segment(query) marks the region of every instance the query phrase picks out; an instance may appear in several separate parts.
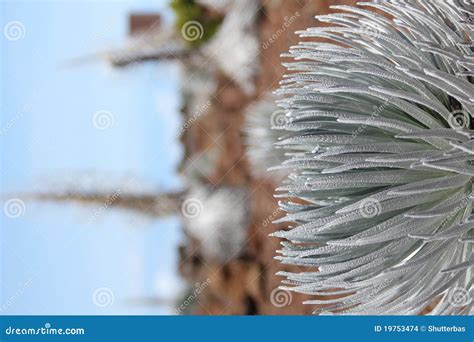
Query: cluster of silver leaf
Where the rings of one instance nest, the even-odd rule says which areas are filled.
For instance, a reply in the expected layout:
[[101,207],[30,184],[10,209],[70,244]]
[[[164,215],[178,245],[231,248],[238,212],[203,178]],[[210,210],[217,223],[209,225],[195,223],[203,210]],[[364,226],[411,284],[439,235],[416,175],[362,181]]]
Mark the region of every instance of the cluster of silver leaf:
[[468,0],[427,1],[388,1],[358,3],[366,7],[333,6],[342,12],[317,17],[321,22],[333,24],[328,27],[310,28],[298,34],[307,38],[286,55],[294,60],[284,65],[291,71],[282,82],[279,93],[285,96],[280,103],[287,115],[286,135],[278,144],[292,154],[282,167],[290,168],[291,173],[279,189],[280,205],[288,214],[279,222],[289,222],[289,229],[274,234],[285,239],[279,258],[284,263],[311,267],[311,272],[282,272],[286,289],[319,296],[307,303],[316,305],[315,313],[328,312],[343,314],[417,314],[431,304],[433,314],[470,314],[473,298],[460,303],[450,299],[450,291],[462,289],[467,296],[472,296],[473,237],[474,219],[472,213],[474,164],[474,131],[468,126],[474,112],[474,88],[471,80],[474,75],[474,5]]

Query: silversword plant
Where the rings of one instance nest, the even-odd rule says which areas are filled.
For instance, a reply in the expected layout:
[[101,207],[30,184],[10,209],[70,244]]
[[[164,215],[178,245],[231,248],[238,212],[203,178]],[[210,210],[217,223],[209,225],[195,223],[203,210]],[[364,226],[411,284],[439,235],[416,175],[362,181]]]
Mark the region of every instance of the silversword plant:
[[284,288],[320,297],[307,303],[316,305],[316,313],[329,312],[344,314],[417,314],[429,306],[432,314],[469,314],[473,306],[452,304],[448,297],[452,289],[460,288],[472,293],[473,239],[474,218],[472,214],[472,178],[474,174],[474,133],[471,122],[474,111],[474,88],[471,80],[474,75],[474,4],[466,0],[430,1],[426,0],[408,1],[387,0],[359,3],[364,7],[333,6],[337,13],[316,17],[331,26],[311,28],[299,33],[305,40],[290,49],[286,56],[293,60],[286,64],[289,71],[278,92],[286,98],[279,103],[287,113],[286,136],[277,144],[294,154],[285,164],[292,172],[278,191],[286,217],[281,220],[289,223],[289,229],[274,234],[285,239],[279,258],[285,263],[307,266],[310,271],[298,273],[280,272],[286,279]]

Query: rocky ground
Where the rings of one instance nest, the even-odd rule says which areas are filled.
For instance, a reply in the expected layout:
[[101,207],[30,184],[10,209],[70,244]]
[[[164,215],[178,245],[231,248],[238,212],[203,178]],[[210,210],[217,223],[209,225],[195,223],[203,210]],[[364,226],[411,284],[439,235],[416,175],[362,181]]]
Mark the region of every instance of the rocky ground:
[[245,154],[241,130],[244,119],[243,113],[247,105],[267,92],[277,88],[285,70],[281,63],[280,54],[287,51],[290,46],[297,44],[298,38],[293,32],[316,24],[314,15],[328,13],[330,4],[355,4],[353,0],[262,0],[258,23],[258,34],[261,45],[261,51],[255,62],[260,64],[259,73],[255,79],[256,93],[248,96],[235,84],[224,76],[218,76],[218,88],[207,111],[185,132],[182,140],[185,146],[186,154],[185,158],[199,157],[204,151],[212,149],[218,151],[214,172],[205,180],[214,185],[239,185],[250,189],[249,200],[251,204],[251,224],[248,230],[248,240],[244,256],[231,261],[224,265],[203,259],[199,255],[189,254],[190,246],[182,246],[180,272],[192,284],[206,282],[201,292],[193,302],[191,313],[207,315],[251,315],[310,314],[312,307],[301,303],[306,299],[304,295],[280,293],[273,292],[278,286],[281,280],[274,274],[278,271],[291,269],[280,264],[274,257],[279,244],[278,239],[268,237],[270,233],[284,227],[275,225],[270,222],[281,215],[276,202],[273,196],[275,185],[271,179],[258,179],[251,176]]

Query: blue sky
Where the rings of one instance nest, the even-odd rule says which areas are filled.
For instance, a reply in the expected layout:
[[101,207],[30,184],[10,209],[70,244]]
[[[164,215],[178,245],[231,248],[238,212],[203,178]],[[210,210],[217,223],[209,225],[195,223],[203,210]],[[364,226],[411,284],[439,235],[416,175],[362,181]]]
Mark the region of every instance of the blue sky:
[[[117,46],[125,39],[127,30],[127,14],[132,11],[158,11],[166,9],[166,1],[104,1],[100,2],[52,1],[0,1],[0,62],[1,194],[43,188],[64,178],[79,177],[91,172],[118,184],[131,178],[156,188],[167,190],[180,187],[180,183],[175,170],[182,154],[176,136],[179,125],[179,111],[178,69],[172,64],[134,66],[125,70],[115,70],[100,61],[74,67],[61,67],[64,61]],[[150,221],[128,214],[113,212],[104,213],[91,224],[87,219],[95,209],[71,206],[33,205],[27,202],[25,213],[17,218],[8,217],[2,209],[0,249],[1,265],[0,282],[1,286],[0,305],[1,314],[111,314],[168,313],[165,307],[142,308],[130,305],[128,300],[140,296],[174,297],[181,284],[176,272],[177,254],[176,247],[181,238],[177,219]],[[94,127],[93,115],[102,110],[113,115],[113,125],[102,131]],[[104,307],[94,305],[93,292],[105,287],[114,295],[113,303]],[[4,29],[12,22],[21,22],[22,39],[9,40]],[[2,207],[8,196],[3,195]]]

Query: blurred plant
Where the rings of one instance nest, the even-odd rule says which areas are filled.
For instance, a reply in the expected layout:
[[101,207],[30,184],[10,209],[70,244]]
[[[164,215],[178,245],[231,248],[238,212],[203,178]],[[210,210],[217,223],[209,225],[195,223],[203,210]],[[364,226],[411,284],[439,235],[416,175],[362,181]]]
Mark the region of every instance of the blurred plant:
[[[114,209],[120,209],[134,212],[151,217],[181,216],[185,233],[200,242],[200,253],[209,260],[216,260],[220,262],[225,262],[240,256],[243,252],[249,218],[249,213],[247,193],[244,189],[236,187],[210,187],[205,185],[193,183],[188,190],[157,193],[142,193],[124,192],[119,189],[101,192],[97,191],[66,190],[60,191],[43,191],[36,193],[28,193],[18,195],[25,201],[31,200],[40,202],[77,203],[85,205],[94,205],[103,210]],[[91,220],[96,218],[102,211],[96,211]]]
[[[182,65],[182,77],[180,77],[180,87],[183,105],[182,112],[184,115],[185,122],[178,133],[178,136],[182,136],[185,131],[196,121],[205,116],[211,106],[211,100],[217,89],[217,83],[214,75],[209,71],[191,64]],[[192,75],[192,77],[186,77],[186,75]]]
[[210,180],[213,174],[215,174],[217,162],[219,155],[220,151],[218,146],[214,146],[202,152],[195,155],[191,155],[183,160],[180,170],[183,177],[191,182],[206,182]]
[[152,217],[163,217],[171,215],[175,215],[179,213],[184,193],[180,191],[174,192],[155,194],[143,193],[124,193],[119,189],[112,192],[91,191],[85,192],[74,190],[69,190],[52,192],[44,191],[42,192],[19,195],[26,200],[31,200],[43,202],[51,202],[66,203],[68,202],[86,205],[105,206],[106,209],[111,208],[121,209],[138,213]]
[[218,259],[222,262],[226,262],[239,256],[244,253],[243,247],[245,243],[247,231],[247,227],[249,223],[249,214],[248,193],[244,189],[235,187],[222,187],[214,188],[193,186],[187,195],[187,198],[182,207],[182,212],[184,219],[184,228],[192,236],[200,241],[202,252],[205,256]]
[[235,82],[248,94],[254,92],[254,76],[256,75],[259,65],[259,42],[257,38],[256,29],[259,2],[254,0],[234,0],[229,2],[226,14],[221,26],[213,38],[203,48],[203,54],[209,58],[217,64],[218,68],[222,71]]
[[285,164],[292,167],[292,173],[279,189],[280,197],[297,198],[280,203],[288,215],[280,221],[294,222],[290,229],[274,234],[290,241],[283,242],[280,259],[285,263],[310,267],[315,271],[298,273],[280,272],[286,279],[284,288],[321,297],[306,303],[319,305],[315,313],[328,311],[345,314],[417,314],[431,303],[433,314],[469,314],[473,308],[469,301],[455,304],[448,298],[451,290],[457,288],[472,296],[473,237],[474,219],[472,215],[472,177],[474,173],[474,133],[471,122],[474,107],[473,2],[460,0],[434,2],[425,0],[407,2],[388,0],[360,3],[385,14],[347,6],[332,7],[345,12],[318,16],[320,22],[333,24],[329,27],[308,28],[299,35],[317,40],[301,42],[286,55],[295,61],[285,64],[291,72],[282,83],[279,93],[287,96],[280,104],[287,112],[288,122],[285,127],[290,135],[277,144],[295,153]]
[[258,3],[253,0],[227,0],[225,5],[215,7],[220,10],[225,8],[225,13],[217,14],[208,7],[214,7],[206,2],[207,6],[201,5],[192,0],[173,0],[171,4],[177,15],[177,20],[174,26],[155,27],[139,35],[131,37],[122,48],[112,49],[106,51],[71,59],[62,64],[64,68],[104,59],[114,67],[126,67],[133,64],[151,61],[179,61],[183,64],[187,82],[202,83],[207,87],[196,97],[201,97],[207,94],[215,88],[214,80],[210,80],[210,76],[214,77],[217,73],[221,72],[231,79],[248,94],[254,91],[254,77],[258,68],[258,59],[259,47],[256,32],[256,22],[258,11]]
[[121,48],[115,48],[68,60],[60,65],[63,67],[74,67],[104,59],[114,67],[120,68],[139,63],[151,61],[188,60],[194,60],[197,49],[190,48],[173,27],[165,27],[154,27],[149,31],[131,37],[125,42]]
[[271,94],[266,94],[262,99],[250,104],[245,113],[245,124],[243,128],[243,132],[245,136],[246,149],[247,157],[249,161],[252,174],[256,177],[264,178],[268,177],[270,168],[275,167],[279,170],[272,170],[271,175],[275,180],[280,181],[288,174],[285,170],[278,167],[286,158],[284,149],[275,149],[275,144],[282,135],[282,128],[284,127],[285,119],[284,112],[276,105],[275,101],[277,97]]
[[197,3],[213,10],[221,13],[225,13],[235,0],[196,0]]
[[188,23],[192,22],[196,22],[200,24],[202,28],[202,36],[198,39],[185,40],[187,44],[192,47],[198,47],[205,43],[214,36],[222,22],[222,16],[215,13],[212,13],[194,0],[171,0],[170,6],[173,10],[176,16],[175,27],[178,32]]

